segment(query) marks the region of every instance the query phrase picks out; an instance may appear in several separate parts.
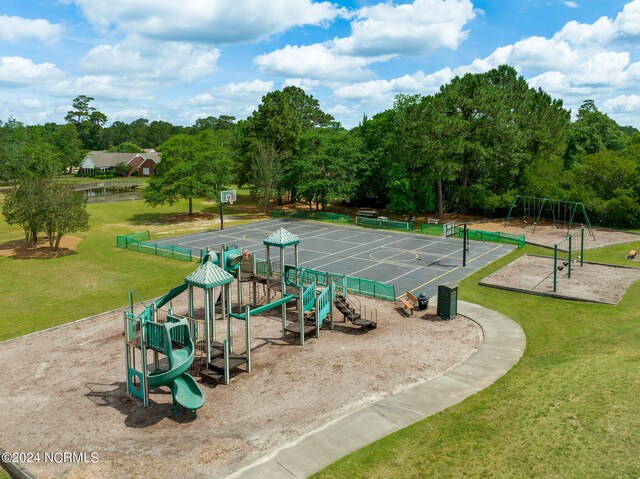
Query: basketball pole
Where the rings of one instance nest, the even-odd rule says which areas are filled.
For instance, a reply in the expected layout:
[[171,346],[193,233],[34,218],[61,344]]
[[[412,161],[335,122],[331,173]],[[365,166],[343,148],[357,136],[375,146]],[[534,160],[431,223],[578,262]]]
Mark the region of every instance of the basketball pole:
[[468,248],[467,249],[468,239],[468,231],[466,222],[463,226],[463,262],[462,267],[466,267],[467,258],[467,254]]
[[220,230],[222,231],[224,228],[223,209],[223,202],[221,199],[220,204],[220,219],[221,225]]

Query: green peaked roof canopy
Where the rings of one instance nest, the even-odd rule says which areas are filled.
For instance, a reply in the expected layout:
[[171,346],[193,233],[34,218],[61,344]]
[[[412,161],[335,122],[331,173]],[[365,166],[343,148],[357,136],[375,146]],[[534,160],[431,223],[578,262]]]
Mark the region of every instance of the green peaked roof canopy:
[[296,236],[285,229],[284,228],[280,228],[263,241],[263,245],[273,246],[282,248],[300,243],[300,239]]
[[185,281],[187,284],[205,289],[210,289],[214,287],[233,282],[234,277],[230,274],[214,264],[211,261],[207,261],[186,277]]

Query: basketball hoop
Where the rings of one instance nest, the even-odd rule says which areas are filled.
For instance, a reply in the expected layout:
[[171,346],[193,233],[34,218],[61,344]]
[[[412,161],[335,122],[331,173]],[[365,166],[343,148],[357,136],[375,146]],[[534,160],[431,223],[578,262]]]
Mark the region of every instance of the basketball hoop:
[[232,205],[236,200],[236,190],[226,190],[220,192],[220,229],[223,230],[224,228],[224,218],[223,205],[226,204]]

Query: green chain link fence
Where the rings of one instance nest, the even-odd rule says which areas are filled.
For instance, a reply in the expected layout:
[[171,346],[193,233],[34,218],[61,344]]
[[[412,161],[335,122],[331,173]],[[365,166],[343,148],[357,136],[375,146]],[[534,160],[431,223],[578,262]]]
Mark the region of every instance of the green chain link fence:
[[185,261],[192,261],[192,254],[191,249],[170,245],[162,245],[145,241],[150,240],[150,232],[147,230],[143,232],[116,236],[116,247],[173,259]]
[[278,210],[272,210],[272,217],[284,217],[302,219],[308,219],[344,224],[349,224],[351,220],[350,216],[338,214],[336,213],[315,211],[299,210],[292,211]]
[[421,233],[424,234],[434,236],[442,236],[443,234],[443,225],[423,224],[421,226]]
[[[385,284],[372,280],[333,273],[320,271],[304,268],[298,268],[298,282],[304,285],[308,285],[315,282],[316,285],[326,287],[332,282],[335,282],[338,289],[344,284],[350,293],[386,300],[392,301],[396,300],[395,286]],[[287,282],[294,283],[295,277],[295,267],[288,265],[285,268],[285,277]]]
[[361,216],[356,216],[356,224],[361,226],[377,228],[409,231],[413,231],[414,226],[412,222],[404,222],[388,220],[380,219],[369,218]]
[[[500,232],[477,230],[468,229],[467,231],[468,239],[473,240],[509,244],[515,244],[519,248],[523,248],[526,243],[526,238],[524,234],[518,235],[508,233]],[[457,227],[455,236],[458,238],[463,238],[463,228]]]

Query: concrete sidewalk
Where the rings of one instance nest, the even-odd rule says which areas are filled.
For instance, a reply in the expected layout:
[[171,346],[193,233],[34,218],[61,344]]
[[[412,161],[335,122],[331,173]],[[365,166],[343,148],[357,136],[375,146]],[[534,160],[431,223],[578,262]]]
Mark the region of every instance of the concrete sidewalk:
[[463,363],[438,377],[395,395],[383,399],[360,410],[338,419],[283,446],[271,454],[229,476],[235,479],[294,479],[305,478],[342,457],[410,424],[443,410],[463,400],[490,385],[506,373],[518,362],[524,351],[526,342],[524,333],[518,325],[506,316],[478,305],[460,301],[458,305],[458,313],[478,323],[483,330],[483,341],[476,353]]

